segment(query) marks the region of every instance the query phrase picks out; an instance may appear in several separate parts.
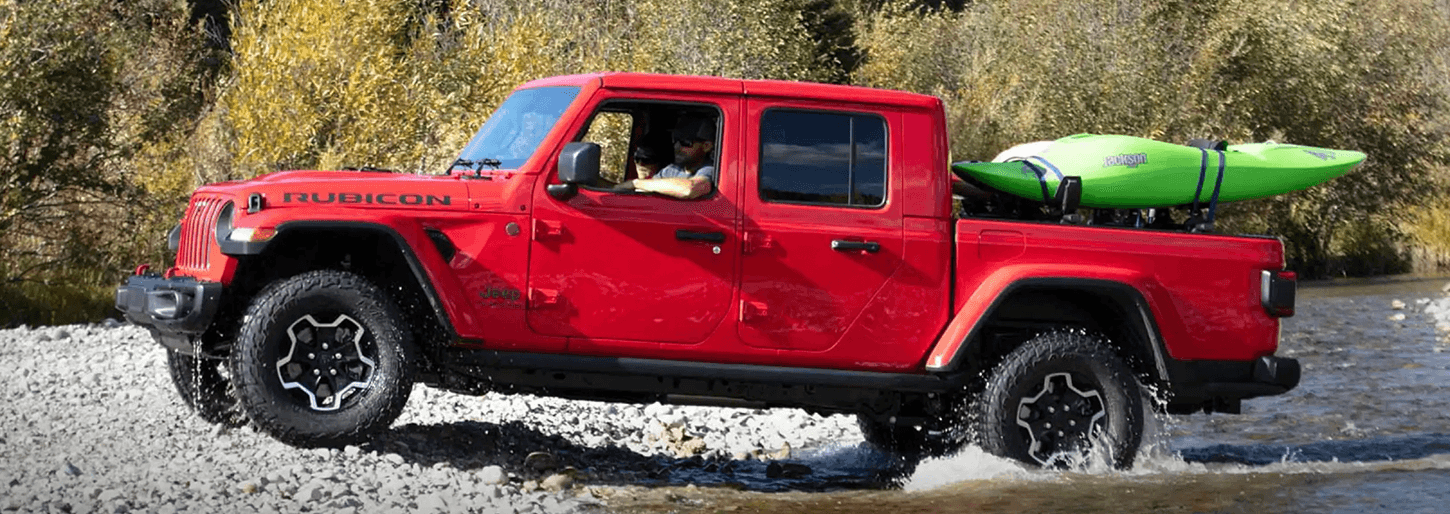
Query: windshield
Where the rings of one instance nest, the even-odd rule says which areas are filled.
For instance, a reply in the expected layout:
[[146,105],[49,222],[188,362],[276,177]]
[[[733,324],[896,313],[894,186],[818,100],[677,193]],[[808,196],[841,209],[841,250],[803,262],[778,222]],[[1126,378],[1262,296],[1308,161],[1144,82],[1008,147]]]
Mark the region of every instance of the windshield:
[[529,88],[516,92],[503,102],[478,131],[461,153],[458,160],[453,164],[452,169],[480,169],[484,166],[500,169],[517,169],[532,156],[546,134],[550,131],[581,89],[574,86]]

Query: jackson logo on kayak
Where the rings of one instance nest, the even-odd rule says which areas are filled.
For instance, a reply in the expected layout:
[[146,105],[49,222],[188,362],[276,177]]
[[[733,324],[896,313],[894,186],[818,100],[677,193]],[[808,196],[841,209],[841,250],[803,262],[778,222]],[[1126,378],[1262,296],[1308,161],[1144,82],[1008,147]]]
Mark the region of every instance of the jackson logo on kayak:
[[283,194],[283,203],[296,203],[327,204],[331,203],[350,204],[414,205],[451,205],[451,196],[447,195],[438,196],[434,195],[381,193],[324,193],[288,192]]
[[1130,168],[1135,168],[1140,165],[1146,163],[1146,153],[1137,153],[1133,154],[1123,154],[1105,157],[1103,166],[1104,168],[1116,166],[1126,166]]
[[1336,152],[1328,151],[1317,151],[1305,149],[1304,152],[1310,155],[1318,158],[1325,161],[1333,160],[1337,158]]

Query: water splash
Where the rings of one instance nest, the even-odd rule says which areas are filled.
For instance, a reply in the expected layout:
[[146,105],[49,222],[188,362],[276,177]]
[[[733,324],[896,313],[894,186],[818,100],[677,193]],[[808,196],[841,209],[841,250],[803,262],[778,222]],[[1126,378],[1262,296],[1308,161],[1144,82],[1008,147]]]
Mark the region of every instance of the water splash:
[[967,481],[996,479],[1000,478],[1027,479],[1046,477],[1049,473],[1036,470],[1030,470],[1016,461],[994,456],[973,445],[969,445],[957,454],[941,458],[929,458],[918,464],[914,474],[903,483],[903,490],[910,492],[924,491]]

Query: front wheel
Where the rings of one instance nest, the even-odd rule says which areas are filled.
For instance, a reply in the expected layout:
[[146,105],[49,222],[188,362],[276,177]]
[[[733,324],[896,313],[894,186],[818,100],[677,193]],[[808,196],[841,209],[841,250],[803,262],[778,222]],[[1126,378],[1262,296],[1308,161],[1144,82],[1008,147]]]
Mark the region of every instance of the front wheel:
[[976,423],[977,440],[986,452],[1038,466],[1080,465],[1096,454],[1116,468],[1130,468],[1141,441],[1144,419],[1141,388],[1133,375],[1106,344],[1084,334],[1064,331],[1039,335],[1011,352],[990,374],[985,390],[972,404],[971,417]]
[[375,286],[356,274],[328,270],[305,273],[273,284],[257,296],[245,315],[230,362],[238,397],[249,418],[263,431],[282,441],[297,446],[338,446],[358,442],[390,425],[402,411],[413,385],[413,342],[398,308]]

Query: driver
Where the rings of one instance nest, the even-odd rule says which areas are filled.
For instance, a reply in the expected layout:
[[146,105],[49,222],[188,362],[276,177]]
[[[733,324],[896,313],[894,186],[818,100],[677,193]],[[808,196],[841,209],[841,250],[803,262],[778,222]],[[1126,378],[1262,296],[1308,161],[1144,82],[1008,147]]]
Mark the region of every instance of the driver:
[[713,190],[717,172],[711,157],[714,148],[716,131],[715,123],[710,118],[685,117],[680,119],[672,133],[674,148],[674,162],[649,178],[634,179],[620,184],[620,188],[662,194],[681,199],[694,199],[708,194]]

